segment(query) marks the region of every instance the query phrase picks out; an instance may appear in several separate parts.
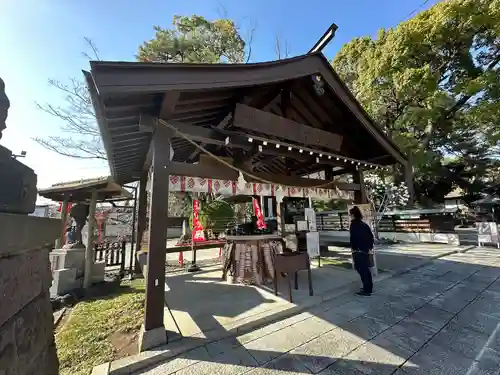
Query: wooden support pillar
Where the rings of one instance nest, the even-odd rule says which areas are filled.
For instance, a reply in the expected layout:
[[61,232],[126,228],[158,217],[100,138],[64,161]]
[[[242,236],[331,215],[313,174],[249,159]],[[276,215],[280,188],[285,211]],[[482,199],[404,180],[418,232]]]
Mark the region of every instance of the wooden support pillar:
[[276,210],[277,230],[279,235],[283,236],[284,232],[284,218],[282,215],[284,209],[283,208],[283,198],[284,198],[283,194],[279,194],[275,196],[276,202]]
[[363,204],[368,203],[367,193],[366,190],[366,186],[364,182],[364,175],[363,170],[360,168],[354,172],[353,173],[353,183],[358,184],[359,184],[360,188],[359,190],[355,191],[355,203],[358,204]]
[[282,213],[281,215],[282,209],[282,202],[277,202],[276,207],[276,217],[277,227],[277,231],[279,235],[282,235],[283,231],[283,226]]
[[165,272],[166,238],[169,186],[169,177],[170,149],[169,145],[171,134],[170,130],[162,126],[158,126],[153,135],[153,152],[151,184],[149,231],[149,236],[146,272],[146,280],[145,315],[139,343],[139,350],[142,351],[165,344],[167,339],[164,323],[165,289]]
[[87,241],[85,253],[84,285],[84,289],[87,290],[92,286],[92,271],[94,263],[94,228],[96,220],[95,219],[96,208],[97,198],[97,191],[92,191],[90,204],[89,208],[89,212],[87,228]]
[[61,208],[61,234],[59,240],[55,243],[55,248],[61,248],[64,246],[66,238],[67,221],[68,217],[68,205],[69,201],[67,196],[62,203]]
[[[141,174],[139,182],[138,197],[137,227],[136,253],[140,252],[144,248],[142,247],[143,243],[144,233],[146,227],[147,213],[147,188],[148,177],[149,171],[144,169]],[[142,270],[137,258],[136,256],[135,263],[135,273],[138,274],[142,272]]]

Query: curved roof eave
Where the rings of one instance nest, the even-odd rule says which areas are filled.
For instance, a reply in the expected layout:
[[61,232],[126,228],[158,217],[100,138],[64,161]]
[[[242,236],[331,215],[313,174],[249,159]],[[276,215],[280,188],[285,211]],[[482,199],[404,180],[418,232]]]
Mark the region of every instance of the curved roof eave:
[[392,139],[386,136],[378,125],[373,121],[340,78],[322,52],[318,52],[282,60],[266,62],[243,64],[190,64],[168,63],[120,62],[91,61],[91,75],[85,74],[88,83],[99,124],[108,156],[111,156],[108,150],[105,127],[106,120],[98,114],[103,103],[111,94],[146,93],[163,93],[171,91],[189,91],[220,88],[225,89],[255,86],[276,83],[301,78],[309,75],[320,74],[331,89],[357,119],[398,162],[404,165],[408,165],[408,158],[399,148]]

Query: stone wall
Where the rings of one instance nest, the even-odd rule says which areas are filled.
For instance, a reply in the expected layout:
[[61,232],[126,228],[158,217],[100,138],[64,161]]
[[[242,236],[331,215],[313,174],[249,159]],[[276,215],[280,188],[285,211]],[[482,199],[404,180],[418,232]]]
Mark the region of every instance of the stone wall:
[[52,309],[48,293],[52,280],[49,262],[49,248],[60,233],[60,220],[22,215],[0,214],[0,374],[17,375],[58,375],[58,363],[54,341]]

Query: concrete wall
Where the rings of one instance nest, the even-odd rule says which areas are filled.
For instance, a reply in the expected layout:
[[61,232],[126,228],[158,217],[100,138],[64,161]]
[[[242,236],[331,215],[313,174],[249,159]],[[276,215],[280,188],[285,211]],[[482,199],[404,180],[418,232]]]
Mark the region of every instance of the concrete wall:
[[175,227],[177,228],[167,228],[167,239],[177,239],[181,237],[182,233],[182,228],[181,228]]
[[60,220],[23,215],[0,214],[0,374],[19,375],[58,375],[58,363],[54,341],[53,328],[53,316],[48,291],[52,281],[49,263],[49,253],[48,246],[52,246],[60,231]]
[[[407,243],[441,243],[446,244],[459,245],[460,243],[458,234],[452,233],[411,233],[389,232],[379,232],[379,238],[386,238],[391,240],[404,242]],[[320,244],[337,243],[349,243],[349,231],[320,231]]]

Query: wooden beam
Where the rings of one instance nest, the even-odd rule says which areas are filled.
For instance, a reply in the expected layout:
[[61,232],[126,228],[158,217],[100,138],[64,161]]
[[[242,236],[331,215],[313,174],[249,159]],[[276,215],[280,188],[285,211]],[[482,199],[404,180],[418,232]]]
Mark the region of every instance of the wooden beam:
[[[216,127],[218,129],[222,129],[226,127],[229,123],[232,118],[232,113],[228,113],[223,119]],[[201,150],[197,149],[188,157],[187,161],[191,160],[197,156],[200,152],[200,151]],[[201,146],[205,146],[207,144],[203,142]]]
[[238,173],[235,171],[225,166],[206,165],[189,163],[176,162],[172,161],[170,164],[169,169],[171,175],[185,176],[205,178],[211,178],[225,180],[238,180]]
[[[279,94],[280,89],[278,88],[266,91],[264,94],[258,94],[254,97],[255,91],[246,96],[241,100],[241,104],[251,104],[256,107],[262,107],[266,108],[276,99]],[[231,111],[222,119],[216,127],[216,129],[224,129],[228,127],[233,117],[233,112]],[[197,149],[188,157],[188,161],[194,159],[201,151]],[[204,144],[201,145],[204,146]]]
[[362,169],[360,167],[360,169],[353,172],[352,174],[354,183],[359,184],[360,188],[359,190],[355,192],[355,203],[359,204],[363,204],[368,203],[366,188],[364,181],[364,174]]
[[[239,173],[233,169],[221,164],[220,167],[215,165],[192,164],[188,163],[171,162],[169,166],[169,173],[173,175],[216,179],[237,181]],[[278,184],[297,187],[312,187],[320,185],[324,185],[327,181],[314,179],[307,179],[296,176],[283,176],[250,171],[240,168],[243,172],[247,172],[259,178]],[[359,184],[331,182],[331,183],[322,187],[327,188],[339,188],[340,190],[355,191],[361,189]],[[260,182],[260,180],[253,179],[245,175],[245,179],[250,182]]]
[[[188,124],[171,121],[167,121],[170,125],[182,133],[188,136],[191,140],[204,143],[202,144],[212,144],[224,146],[225,144],[225,137],[221,134],[210,128]],[[179,138],[184,139],[179,134],[174,131],[172,137],[175,138]],[[165,125],[160,123],[156,126],[169,128]]]
[[233,125],[245,129],[285,139],[296,142],[300,144],[322,147],[338,151],[342,144],[342,136],[315,128],[263,111],[243,105],[237,104],[236,106]]
[[178,102],[178,100],[180,96],[180,92],[176,91],[170,91],[165,93],[163,99],[160,111],[160,118],[167,120],[172,116],[175,111],[175,108]]

